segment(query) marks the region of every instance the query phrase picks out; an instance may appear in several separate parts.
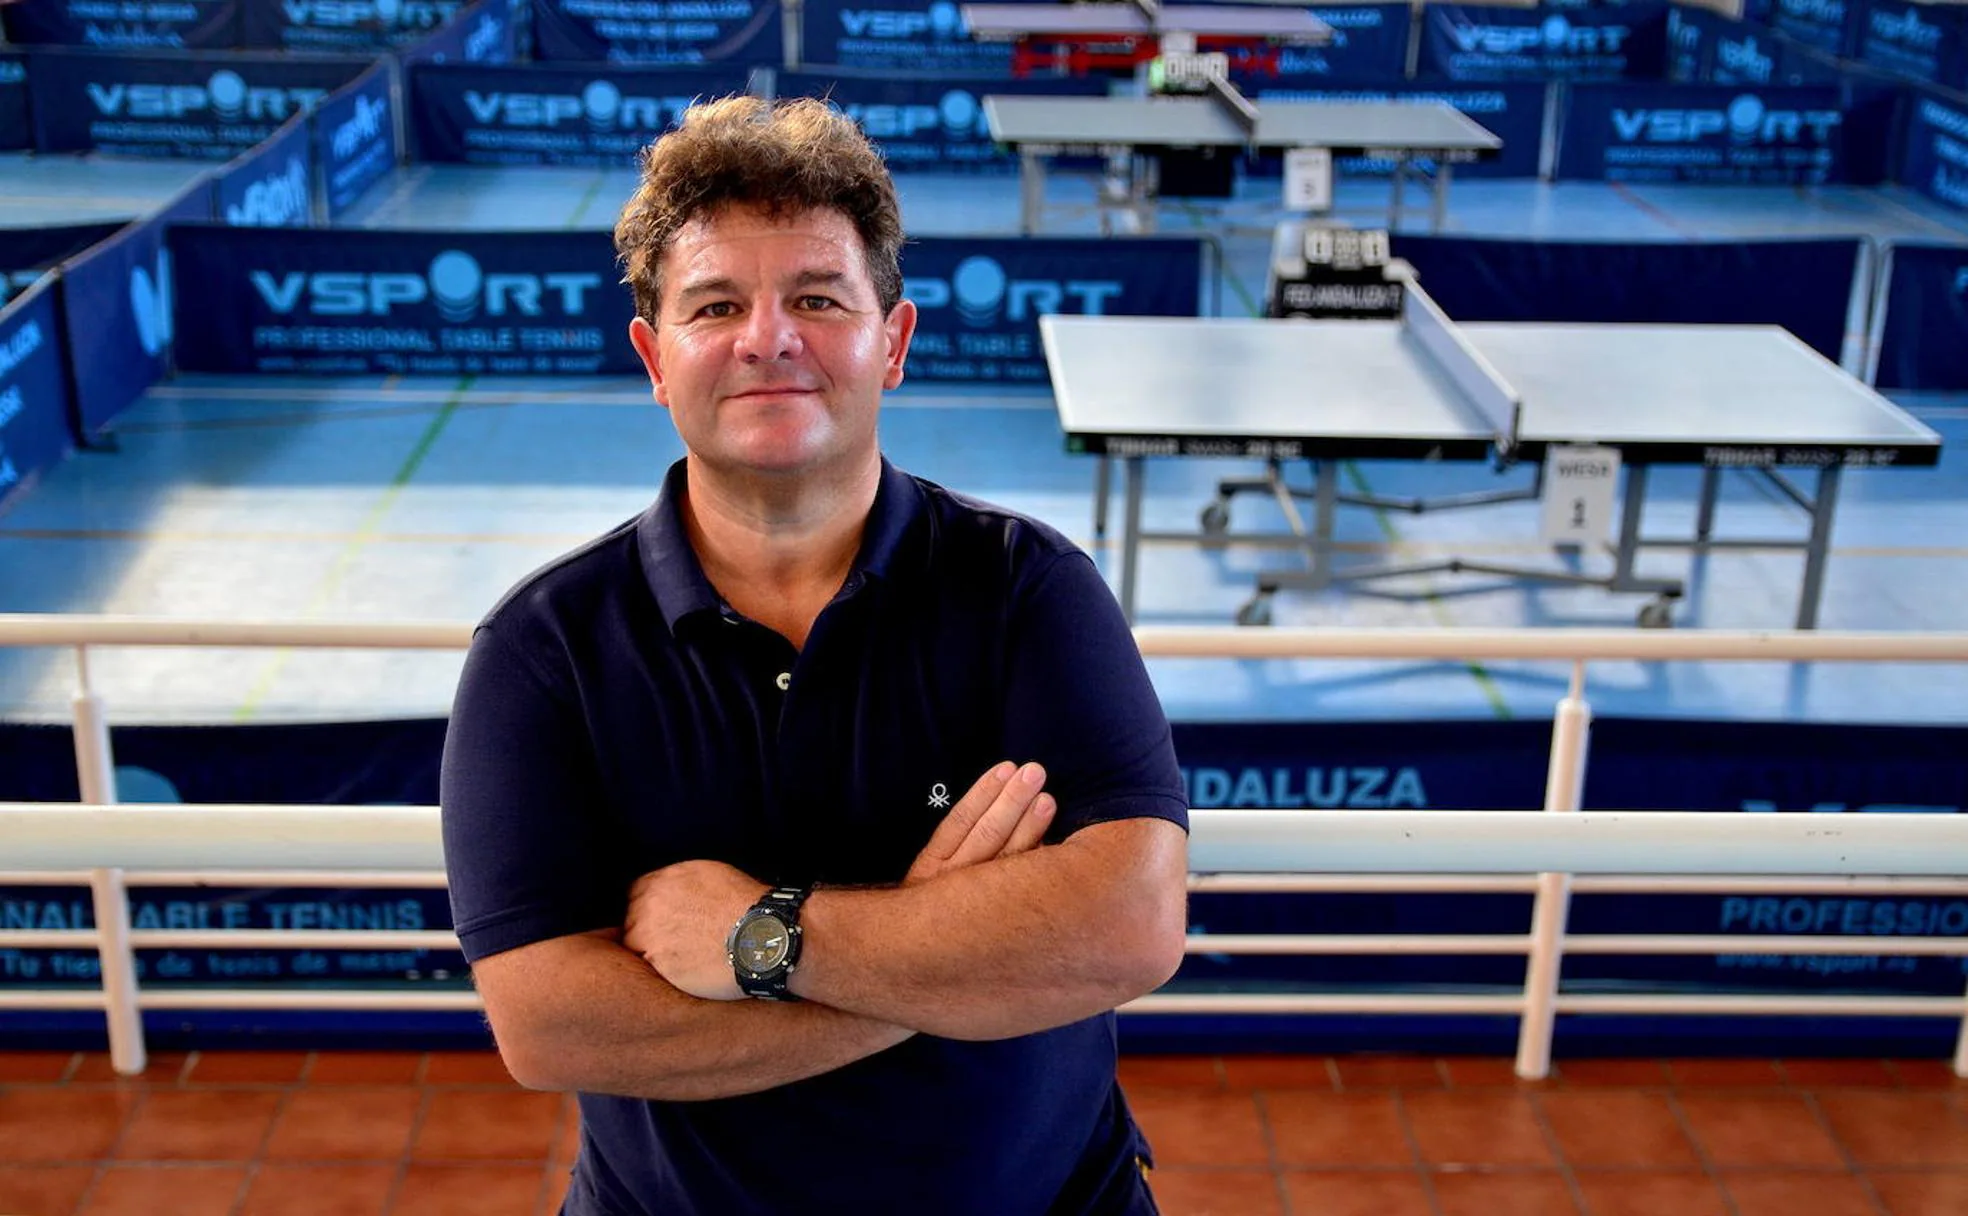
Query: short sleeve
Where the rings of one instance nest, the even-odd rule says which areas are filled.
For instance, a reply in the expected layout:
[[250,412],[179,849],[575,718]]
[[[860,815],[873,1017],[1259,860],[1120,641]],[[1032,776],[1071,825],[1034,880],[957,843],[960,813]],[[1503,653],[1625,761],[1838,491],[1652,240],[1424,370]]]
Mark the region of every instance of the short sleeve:
[[1010,760],[1037,759],[1048,770],[1047,787],[1060,807],[1052,835],[1059,839],[1093,823],[1135,817],[1163,818],[1187,828],[1186,797],[1167,722],[1132,635],[1110,591],[1086,554],[1076,550],[1052,558],[1026,585],[1013,608],[1007,662],[1005,739]]
[[546,679],[491,627],[480,628],[469,650],[447,729],[440,783],[442,830],[454,925],[470,962],[539,941],[622,924],[626,906],[625,878],[608,865],[601,822],[605,812],[586,728],[574,702],[551,689]]

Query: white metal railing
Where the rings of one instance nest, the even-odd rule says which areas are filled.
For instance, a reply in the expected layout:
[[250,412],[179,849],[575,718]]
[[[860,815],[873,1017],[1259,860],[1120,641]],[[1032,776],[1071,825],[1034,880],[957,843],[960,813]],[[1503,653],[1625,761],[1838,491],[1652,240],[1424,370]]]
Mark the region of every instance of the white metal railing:
[[[1571,893],[1798,893],[1827,890],[1968,895],[1968,816],[1884,815],[1845,817],[1579,811],[1591,714],[1584,693],[1589,661],[1968,662],[1968,634],[1562,630],[1269,630],[1139,627],[1134,634],[1146,657],[1557,660],[1571,663],[1570,689],[1557,705],[1543,811],[1194,811],[1192,892],[1527,892],[1535,895],[1530,926],[1524,935],[1191,935],[1187,949],[1196,954],[1525,954],[1526,984],[1519,994],[1152,994],[1126,1006],[1131,1013],[1481,1013],[1519,1016],[1518,1074],[1545,1076],[1557,1013],[1932,1015],[1963,1021],[1954,1069],[1968,1077],[1968,996],[1589,995],[1559,991],[1564,954],[1767,954],[1968,955],[1968,939],[1906,936],[1568,934]],[[134,646],[464,649],[471,627],[453,622],[368,623],[167,621],[116,617],[0,614],[0,647],[69,647],[77,657],[73,726],[82,804],[0,804],[0,884],[90,885],[96,929],[0,931],[0,948],[94,947],[101,961],[99,991],[0,990],[0,1008],[100,1009],[106,1012],[114,1067],[127,1074],[143,1068],[142,1009],[472,1010],[480,1006],[470,991],[140,989],[133,952],[149,948],[456,949],[449,931],[132,930],[129,889],[221,881],[246,885],[443,886],[435,808],[118,805],[105,709],[89,678],[90,648]]]

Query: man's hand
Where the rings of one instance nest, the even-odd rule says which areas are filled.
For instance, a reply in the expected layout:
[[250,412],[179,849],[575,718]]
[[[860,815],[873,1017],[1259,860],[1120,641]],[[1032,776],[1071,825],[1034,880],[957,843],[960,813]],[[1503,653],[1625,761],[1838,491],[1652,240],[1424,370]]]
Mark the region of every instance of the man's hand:
[[677,863],[641,876],[631,888],[623,945],[641,955],[666,982],[689,995],[711,1000],[737,1000],[742,998],[725,946],[729,933],[743,914],[771,888],[723,862],[695,860]]
[[1052,796],[1042,792],[1046,774],[1036,761],[1019,767],[1007,760],[987,771],[951,809],[913,863],[903,881],[904,887],[930,881],[941,874],[998,858],[1023,853],[1037,846],[1052,822],[1057,805]]

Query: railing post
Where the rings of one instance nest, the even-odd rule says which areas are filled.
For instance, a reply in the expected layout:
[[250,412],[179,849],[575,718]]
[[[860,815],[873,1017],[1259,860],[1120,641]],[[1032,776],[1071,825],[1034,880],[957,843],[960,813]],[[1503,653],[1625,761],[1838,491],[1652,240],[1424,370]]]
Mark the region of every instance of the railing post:
[[117,1074],[128,1076],[140,1074],[146,1066],[147,1058],[138,999],[138,983],[130,934],[130,919],[127,889],[121,869],[96,869],[90,873],[112,1066]]
[[[1561,873],[1540,874],[1533,908],[1530,952],[1526,968],[1525,999],[1515,1071],[1523,1079],[1541,1079],[1548,1076],[1569,903],[1570,877]],[[1546,812],[1571,812],[1580,809],[1591,709],[1584,697],[1585,663],[1574,661],[1568,695],[1558,703],[1554,718],[1545,807]]]
[[81,803],[107,806],[116,802],[116,787],[112,746],[102,699],[95,694],[90,681],[87,646],[78,645],[75,649],[77,665],[77,687],[72,701],[74,746]]

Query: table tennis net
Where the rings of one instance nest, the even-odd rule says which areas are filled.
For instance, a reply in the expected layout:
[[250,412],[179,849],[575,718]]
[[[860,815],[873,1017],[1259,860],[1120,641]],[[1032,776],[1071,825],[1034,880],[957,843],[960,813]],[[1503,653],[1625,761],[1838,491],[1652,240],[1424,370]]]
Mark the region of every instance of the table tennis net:
[[1514,446],[1521,426],[1522,404],[1521,397],[1418,282],[1408,281],[1404,295],[1402,326],[1438,369],[1448,376],[1467,400],[1488,420],[1502,447]]

